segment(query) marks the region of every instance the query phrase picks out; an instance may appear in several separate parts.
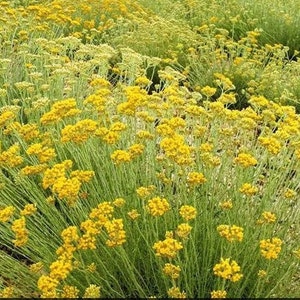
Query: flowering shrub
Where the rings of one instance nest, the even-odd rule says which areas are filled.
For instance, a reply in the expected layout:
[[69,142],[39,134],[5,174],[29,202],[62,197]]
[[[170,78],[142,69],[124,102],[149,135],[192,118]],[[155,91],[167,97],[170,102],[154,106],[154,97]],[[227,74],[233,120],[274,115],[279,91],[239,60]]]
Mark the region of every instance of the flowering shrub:
[[[261,31],[255,28],[241,29],[243,23],[240,14],[226,19],[227,9],[216,16],[218,1],[212,1],[210,8],[202,1],[164,1],[159,5],[146,0],[78,1],[75,9],[72,1],[29,1],[0,1],[0,37],[1,41],[0,78],[0,237],[0,297],[5,298],[14,297],[43,298],[125,298],[129,297],[218,298],[292,297],[300,294],[298,284],[300,250],[299,239],[300,119],[297,113],[297,95],[299,67],[296,53],[292,60],[287,58],[288,50],[283,44],[261,44]],[[228,20],[240,29],[240,36],[230,35]],[[234,0],[231,5],[235,9],[238,4]]]

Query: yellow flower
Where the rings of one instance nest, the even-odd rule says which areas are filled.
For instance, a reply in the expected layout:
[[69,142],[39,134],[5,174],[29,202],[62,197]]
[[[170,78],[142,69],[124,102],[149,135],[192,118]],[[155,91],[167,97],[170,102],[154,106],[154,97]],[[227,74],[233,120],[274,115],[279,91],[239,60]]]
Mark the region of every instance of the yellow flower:
[[225,259],[225,261],[222,257],[220,263],[216,264],[213,269],[215,275],[229,280],[233,282],[235,282],[241,279],[244,276],[240,273],[240,267],[235,260],[230,261],[230,258]]
[[145,147],[144,145],[140,144],[135,144],[133,145],[128,148],[128,152],[130,156],[132,159],[142,154]]
[[163,269],[163,271],[166,275],[172,277],[170,278],[174,279],[178,278],[181,270],[182,269],[178,266],[176,266],[170,263],[166,263]]
[[78,291],[77,287],[68,285],[64,285],[63,290],[61,294],[61,298],[74,298],[72,299],[78,298],[79,290]]
[[14,289],[11,285],[11,287],[5,287],[0,293],[0,297],[3,298],[14,298]]
[[192,229],[192,227],[187,223],[183,223],[179,225],[178,226],[176,230],[176,233],[178,237],[183,238],[184,238],[184,239],[188,237]]
[[71,142],[78,143],[82,143],[88,140],[95,132],[97,128],[97,122],[90,119],[79,120],[75,125],[70,125],[64,126],[66,127],[62,129],[61,134],[62,135],[61,140],[63,143],[73,141]]
[[124,150],[116,150],[111,154],[111,158],[115,164],[119,164],[125,162],[130,162],[131,160],[131,154]]
[[113,201],[113,205],[120,208],[120,207],[124,206],[126,202],[125,199],[121,198],[117,198]]
[[245,168],[247,167],[254,166],[257,164],[257,160],[252,156],[249,154],[244,153],[240,153],[234,160],[234,162],[240,165]]
[[149,185],[151,186],[143,187],[143,186],[136,189],[136,193],[137,193],[139,197],[144,198],[148,196],[152,193],[153,190],[155,190],[155,186],[153,185]]
[[12,206],[8,206],[2,209],[0,209],[0,222],[6,222],[12,217],[15,210],[16,209]]
[[37,164],[39,165],[27,166],[26,166],[20,170],[20,174],[24,176],[35,175],[44,172],[47,168],[47,164]]
[[16,239],[14,240],[13,241],[15,246],[19,247],[23,246],[27,243],[28,239],[28,231],[26,228],[26,220],[24,216],[20,217],[22,218],[17,219],[13,222],[11,226],[12,230],[15,234]]
[[248,196],[251,196],[257,193],[258,192],[258,188],[248,183],[244,183],[240,189],[238,190],[242,193]]
[[113,247],[121,245],[126,242],[126,233],[124,229],[122,228],[124,227],[122,219],[114,219],[111,221],[107,221],[104,225],[109,237],[109,240],[106,241],[106,243],[109,247]]
[[284,194],[284,197],[290,199],[290,198],[294,198],[297,194],[297,192],[291,189],[287,189]]
[[44,146],[40,143],[38,143],[30,145],[26,151],[27,154],[30,155],[36,155],[40,163],[44,163],[48,162],[53,158],[56,156],[55,149]]
[[183,219],[184,218],[186,221],[190,220],[195,219],[195,218],[197,214],[197,209],[192,206],[188,205],[184,205],[180,207],[179,213]]
[[92,273],[94,273],[95,272],[97,268],[95,263],[91,263],[91,264],[87,266],[87,270]]
[[28,216],[34,214],[37,210],[36,205],[34,204],[26,204],[24,208],[20,213],[22,216]]
[[126,214],[128,215],[130,219],[134,220],[138,218],[140,215],[136,209],[134,209],[130,211]]
[[228,225],[219,225],[217,228],[217,230],[221,236],[226,238],[229,242],[237,241],[241,242],[243,239],[243,228],[235,225],[230,226]]
[[156,252],[156,255],[162,257],[171,258],[175,258],[179,250],[183,249],[183,247],[182,243],[172,238],[166,238],[165,240],[157,242],[154,244],[153,248]]
[[100,298],[100,287],[93,284],[90,284],[89,287],[87,287],[83,296],[83,298]]
[[38,273],[40,273],[43,269],[43,263],[41,262],[36,262],[38,263],[31,264],[29,267],[30,271],[37,274]]
[[222,299],[222,298],[226,298],[227,294],[228,293],[224,290],[213,290],[211,293],[211,298]]
[[274,223],[276,220],[276,215],[273,213],[269,212],[265,211],[267,212],[263,212],[262,215],[261,220],[260,218],[257,222],[258,224],[269,223]]
[[265,277],[267,276],[267,272],[264,270],[259,270],[257,275],[259,276],[257,277],[262,277],[260,278]]
[[8,150],[4,151],[0,154],[0,166],[3,165],[3,166],[12,167],[16,167],[23,163],[23,158],[19,155],[18,155],[20,151],[20,147],[18,144],[14,144],[16,145],[11,146]]
[[170,209],[170,205],[166,199],[165,198],[155,197],[151,199],[148,202],[147,206],[146,206],[149,212],[152,216],[161,216],[165,213]]
[[222,207],[220,208],[224,210],[228,209],[231,209],[233,206],[232,200],[225,200],[227,201],[223,201],[219,203],[219,206]]
[[209,86],[206,86],[204,87],[200,90],[202,94],[208,97],[209,97],[213,96],[216,92],[217,89]]
[[46,275],[42,275],[38,280],[37,284],[39,291],[40,289],[42,293],[41,297],[44,298],[57,298],[56,287],[58,286],[59,282],[58,280]]
[[267,259],[277,259],[279,252],[280,254],[282,242],[281,239],[277,238],[272,238],[270,239],[265,239],[260,241],[260,249],[261,255]]
[[207,180],[202,173],[196,172],[192,172],[188,173],[187,179],[187,183],[191,185],[198,185],[206,182]]
[[271,153],[275,155],[278,154],[281,148],[281,144],[276,138],[272,137],[260,137],[262,136],[258,137],[258,142],[263,146]]
[[167,292],[168,296],[171,298],[178,298],[178,299],[182,298],[186,298],[186,293],[184,292],[180,292],[180,289],[177,287],[174,287],[170,288]]
[[58,260],[53,262],[50,266],[50,272],[49,276],[53,279],[55,279],[59,281],[66,279],[68,275],[72,270],[73,268],[71,260],[68,260],[60,259]]

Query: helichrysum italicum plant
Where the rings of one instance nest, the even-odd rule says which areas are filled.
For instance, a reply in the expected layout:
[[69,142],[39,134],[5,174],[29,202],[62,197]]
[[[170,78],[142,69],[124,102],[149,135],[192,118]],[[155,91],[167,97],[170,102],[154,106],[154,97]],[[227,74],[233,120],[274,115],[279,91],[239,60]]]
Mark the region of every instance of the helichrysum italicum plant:
[[[265,80],[274,71],[274,80],[283,80],[275,71],[295,73],[294,65],[282,62],[287,51],[282,45],[259,45],[260,30],[249,30],[237,40],[231,39],[229,31],[216,27],[223,18],[213,17],[208,24],[199,24],[196,13],[200,7],[196,0],[173,3],[178,19],[171,26],[175,15],[164,18],[155,5],[142,1],[79,1],[76,11],[71,1],[50,1],[47,7],[42,1],[0,2],[4,26],[0,65],[0,136],[0,228],[1,232],[0,297],[88,298],[111,297],[166,297],[179,298],[272,297],[286,294],[281,285],[289,285],[299,266],[299,206],[297,202],[299,193],[300,119],[294,107],[288,106],[279,99],[280,90]],[[248,108],[235,110],[241,98],[248,100]],[[286,84],[285,98],[290,96],[292,85]],[[297,290],[289,289],[289,296],[297,295]],[[190,23],[183,22],[190,15]]]

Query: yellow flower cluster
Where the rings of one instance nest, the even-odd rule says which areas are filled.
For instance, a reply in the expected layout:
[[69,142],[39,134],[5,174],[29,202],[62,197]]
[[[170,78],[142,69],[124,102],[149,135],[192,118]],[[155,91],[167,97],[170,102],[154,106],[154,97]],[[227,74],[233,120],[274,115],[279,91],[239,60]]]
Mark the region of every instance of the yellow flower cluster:
[[12,146],[7,150],[0,153],[0,166],[9,167],[16,167],[23,163],[23,159],[19,154],[20,150],[20,146],[17,144],[16,144]]
[[130,219],[133,220],[137,219],[140,215],[136,209],[132,209],[134,210],[129,211],[127,214]]
[[73,142],[79,144],[84,142],[93,135],[97,128],[97,122],[90,119],[84,119],[79,121],[74,125],[68,125],[63,128],[61,132],[61,141],[64,143],[72,141]]
[[48,162],[56,156],[55,149],[44,146],[40,143],[36,143],[31,145],[30,145],[26,151],[27,154],[30,155],[36,155],[40,163],[44,163]]
[[93,284],[90,284],[86,289],[84,294],[83,297],[84,298],[100,298],[100,287]]
[[240,272],[240,266],[238,265],[236,261],[232,260],[230,262],[230,258],[224,259],[222,257],[220,263],[216,264],[213,269],[215,275],[229,280],[233,282],[239,281],[243,276]]
[[109,238],[110,239],[106,241],[106,243],[109,247],[113,247],[121,245],[125,243],[126,241],[126,233],[124,229],[123,220],[121,219],[114,219],[110,221],[107,221],[104,225],[104,226],[107,231]]
[[163,270],[164,274],[165,274],[173,279],[177,279],[178,278],[181,271],[181,268],[178,266],[174,265],[170,263],[166,263],[164,266]]
[[77,287],[68,285],[65,285],[64,284],[63,289],[60,296],[62,298],[72,298],[74,299],[78,298],[79,290],[78,291]]
[[175,258],[179,250],[183,249],[183,247],[182,243],[173,238],[171,238],[169,237],[162,241],[159,241],[154,244],[153,248],[155,251],[157,256],[169,258]]
[[20,174],[24,176],[26,176],[38,174],[44,172],[47,168],[48,167],[47,164],[37,164],[39,165],[27,166],[26,166],[20,170]]
[[241,242],[243,239],[243,231],[244,231],[242,227],[239,227],[235,225],[230,226],[228,225],[219,225],[217,228],[217,230],[221,236],[226,238],[229,242],[237,241]]
[[11,127],[13,127],[24,140],[24,141],[29,142],[34,139],[38,137],[40,133],[38,128],[37,124],[25,124],[23,125],[18,122],[14,122]]
[[187,223],[181,223],[183,224],[179,224],[176,230],[176,235],[180,238],[186,239],[189,236],[192,229],[192,227]]
[[190,165],[193,163],[192,152],[192,148],[185,143],[184,141],[184,137],[178,134],[174,134],[174,136],[172,137],[166,137],[161,140],[160,145],[161,148],[164,152],[167,157],[175,161],[177,164],[182,165]]
[[73,164],[71,160],[66,160],[60,164],[56,164],[51,168],[49,168],[44,172],[42,184],[43,188],[46,189],[50,187],[53,193],[57,195],[59,199],[65,199],[70,205],[74,205],[78,196],[82,183],[82,182],[86,182],[90,180],[93,175],[94,177],[94,171],[75,171],[70,174],[70,178],[66,178],[66,171],[71,168]]
[[69,98],[67,99],[55,102],[52,106],[50,111],[44,114],[40,119],[41,124],[45,125],[57,122],[66,117],[69,117],[74,116],[80,113],[82,111],[76,108],[76,100],[73,98]]
[[186,294],[185,292],[181,292],[179,288],[180,287],[174,287],[170,288],[167,292],[168,296],[171,298],[184,299],[186,298]]
[[203,173],[195,172],[190,172],[189,174],[188,172],[187,179],[187,183],[191,185],[197,185],[205,183],[208,180],[204,177]]
[[0,114],[0,128],[4,127],[5,126],[10,122],[16,117],[16,114],[14,112],[10,111],[5,111]]
[[167,212],[169,209],[170,211],[170,205],[166,199],[165,198],[155,197],[149,200],[148,201],[147,206],[146,206],[149,212],[152,216],[161,216]]
[[197,210],[193,206],[187,205],[182,205],[179,210],[179,213],[181,217],[187,221],[194,219],[196,219],[195,218],[197,214]]
[[11,228],[15,235],[15,240],[13,240],[15,246],[19,247],[23,246],[27,243],[28,239],[28,231],[26,228],[26,220],[24,216],[20,217],[22,218],[17,219],[12,223]]
[[272,137],[258,137],[258,142],[263,146],[271,153],[275,155],[277,155],[281,149],[281,144],[276,138]]
[[124,89],[127,100],[127,101],[122,103],[117,106],[117,111],[122,114],[129,115],[133,115],[135,114],[138,107],[142,106],[147,102],[148,96],[146,91],[137,86],[128,86],[124,88]]
[[257,224],[272,223],[274,223],[276,220],[276,215],[274,213],[265,211],[266,212],[263,212],[261,217],[257,222]]
[[228,199],[230,200],[226,200],[219,203],[219,206],[222,207],[220,208],[224,210],[231,209],[233,206],[232,200]]
[[6,222],[13,216],[15,209],[13,206],[8,206],[2,209],[0,209],[0,222]]
[[29,216],[33,214],[37,211],[36,205],[34,204],[26,204],[23,210],[20,211],[21,216]]
[[278,238],[272,238],[270,239],[265,239],[260,241],[260,249],[261,255],[267,259],[277,259],[279,254],[281,250],[282,240]]
[[247,196],[252,196],[258,192],[258,188],[248,183],[244,183],[240,189],[238,190],[242,193]]
[[240,165],[245,168],[247,167],[254,166],[257,164],[257,160],[251,155],[246,153],[239,153],[237,157],[234,160],[234,162]]
[[227,294],[228,293],[224,290],[213,290],[211,293],[211,298],[217,299],[221,299],[226,298]]
[[148,196],[154,191],[156,187],[153,185],[151,185],[146,187],[142,186],[136,189],[136,193],[137,193],[139,197],[144,198]]

